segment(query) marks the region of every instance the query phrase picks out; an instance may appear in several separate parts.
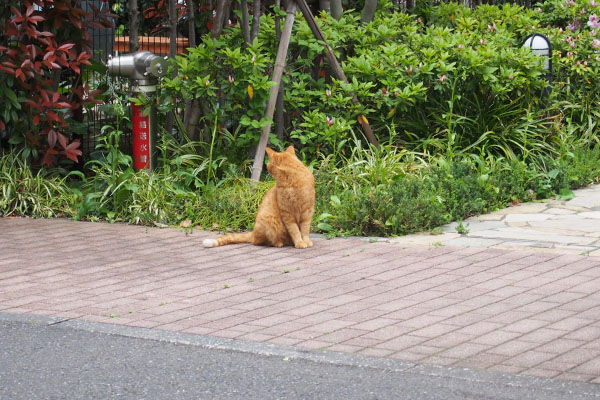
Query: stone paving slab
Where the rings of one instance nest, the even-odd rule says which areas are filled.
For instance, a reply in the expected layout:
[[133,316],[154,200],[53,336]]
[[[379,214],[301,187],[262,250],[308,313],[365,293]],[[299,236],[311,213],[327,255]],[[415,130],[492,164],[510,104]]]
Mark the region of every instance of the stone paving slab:
[[212,336],[313,349],[322,349],[437,365],[446,365],[600,384],[600,258],[591,256],[481,247],[402,245],[373,240],[315,238],[312,249],[274,248],[238,244],[206,250],[200,243],[212,233],[111,224],[52,220],[16,219],[0,218],[0,313],[30,314]]
[[525,248],[536,251],[600,256],[600,231],[597,221],[600,217],[600,185],[593,185],[574,191],[575,198],[568,200],[549,200],[520,204],[479,216],[473,216],[461,222],[463,229],[459,229],[459,222],[453,222],[440,228],[441,234],[435,235],[424,233],[390,239],[391,242],[403,245],[419,244],[424,245],[447,245],[451,246],[501,248],[508,249]]

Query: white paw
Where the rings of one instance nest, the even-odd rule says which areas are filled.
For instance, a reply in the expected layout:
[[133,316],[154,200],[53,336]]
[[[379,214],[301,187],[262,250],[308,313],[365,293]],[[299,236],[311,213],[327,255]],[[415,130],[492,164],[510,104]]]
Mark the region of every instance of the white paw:
[[210,248],[212,247],[216,247],[218,246],[218,242],[214,239],[205,239],[203,242],[203,246],[206,247]]

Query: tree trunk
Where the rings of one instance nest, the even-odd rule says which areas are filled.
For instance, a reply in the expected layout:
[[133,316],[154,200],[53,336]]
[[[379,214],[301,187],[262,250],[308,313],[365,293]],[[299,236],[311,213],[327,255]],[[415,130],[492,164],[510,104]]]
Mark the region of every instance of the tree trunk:
[[[188,42],[190,48],[196,47],[195,20],[195,7],[194,0],[186,0],[187,13],[188,19]],[[190,122],[191,113],[193,108],[192,99],[185,99],[185,105],[183,123],[189,137],[189,131],[188,127]]]
[[[272,80],[275,84],[270,89],[270,95],[265,114],[265,119],[272,119],[278,95],[281,79],[285,65],[287,53],[291,36],[293,24],[295,19],[296,5],[296,1],[289,0],[286,12],[286,17],[281,38],[279,45],[274,68]],[[268,141],[272,123],[268,123],[263,129],[257,148],[252,170],[252,179],[258,181],[261,176],[264,160],[265,149]]]
[[377,6],[378,1],[376,0],[365,0],[365,4],[362,11],[361,20],[362,23],[368,23],[372,21],[374,17]]
[[189,111],[189,115],[188,120],[185,126],[186,133],[189,139],[193,141],[198,141],[200,136],[197,130],[198,122],[200,118],[202,113],[202,109],[200,103],[198,99],[194,99],[191,103],[191,110]]
[[342,17],[343,11],[342,0],[330,0],[331,15],[337,20],[338,20]]
[[241,0],[241,14],[242,18],[241,23],[242,32],[245,43],[250,43],[251,41],[250,35],[249,16],[248,5],[247,0]]
[[[169,55],[172,59],[175,57],[177,50],[177,21],[176,0],[169,0],[168,6],[169,26]],[[165,118],[164,125],[165,131],[170,134],[172,132],[174,123],[173,114],[167,113]],[[177,74],[173,71],[173,75]]]
[[319,0],[319,6],[320,10],[326,11],[327,13],[331,13],[331,1],[329,0]]
[[255,38],[257,38],[259,30],[260,21],[261,13],[261,1],[259,0],[254,0],[253,7],[253,17],[251,35],[251,42],[253,42]]
[[175,57],[177,49],[177,21],[176,0],[169,0],[168,8],[169,22],[169,38],[170,40],[169,55],[172,59]]
[[139,47],[138,41],[139,19],[139,14],[138,4],[137,0],[128,0],[129,22],[129,52],[132,53],[137,51]]
[[187,4],[188,26],[188,39],[189,47],[196,47],[196,43],[195,20],[195,5],[194,0],[187,0]]
[[[317,40],[319,40],[324,43],[326,55],[333,72],[337,79],[348,83],[348,81],[338,61],[333,52],[333,50],[325,38],[317,24],[305,0],[296,0],[308,24]],[[372,144],[379,148],[379,144],[367,120],[364,116],[360,116],[359,121],[367,139]],[[356,104],[360,105],[358,98],[353,93],[352,101]]]
[[224,23],[226,20],[228,11],[230,7],[232,0],[222,0],[218,2],[216,14],[211,31],[211,37],[215,38],[219,37],[222,31]]

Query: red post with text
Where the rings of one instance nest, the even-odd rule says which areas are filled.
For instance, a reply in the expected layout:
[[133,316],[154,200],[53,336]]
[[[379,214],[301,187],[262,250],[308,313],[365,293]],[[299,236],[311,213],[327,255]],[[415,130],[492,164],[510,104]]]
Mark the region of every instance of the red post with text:
[[144,116],[144,112],[143,107],[132,103],[133,153],[133,167],[136,169],[151,169],[151,151],[150,116],[148,115]]

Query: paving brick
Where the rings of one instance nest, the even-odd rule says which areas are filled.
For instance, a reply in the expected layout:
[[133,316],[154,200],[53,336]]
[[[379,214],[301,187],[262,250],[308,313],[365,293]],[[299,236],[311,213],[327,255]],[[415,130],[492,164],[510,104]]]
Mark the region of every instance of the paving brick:
[[457,327],[452,325],[447,325],[440,323],[438,323],[433,325],[418,329],[411,332],[410,334],[421,337],[429,338],[433,338],[443,336],[457,329]]
[[415,345],[423,343],[426,339],[426,338],[408,335],[402,335],[390,340],[384,342],[377,345],[377,348],[381,348],[398,351],[406,349]]
[[[274,248],[238,245],[205,250],[200,241],[215,234],[197,231],[188,236],[177,230],[56,220],[0,219],[0,309],[18,313],[29,313],[256,341],[393,358],[428,363],[570,380],[600,381],[600,323],[597,316],[600,305],[600,258],[498,249],[417,246],[403,247],[387,243],[369,243],[352,239],[315,239],[313,249]],[[74,245],[55,259],[57,245],[69,241]],[[34,250],[26,239],[34,234],[41,239]],[[15,235],[3,236],[5,225]]]
[[531,369],[527,369],[522,372],[525,375],[534,376],[544,378],[553,378],[561,374],[560,372],[551,370],[547,370],[539,368],[529,368]]
[[554,358],[554,361],[562,363],[575,364],[579,365],[584,363],[599,356],[600,354],[600,350],[595,351],[590,349],[582,348],[578,348],[565,353],[558,355]]
[[525,334],[519,337],[520,340],[536,343],[539,345],[551,342],[565,335],[567,333],[564,331],[545,328],[541,328],[534,331]]
[[580,328],[565,335],[564,338],[569,339],[585,341],[591,341],[600,338],[600,326],[585,326],[587,327]]
[[493,331],[500,328],[504,326],[503,324],[499,323],[484,321],[479,321],[469,325],[457,330],[457,332],[475,336],[480,336]]
[[547,353],[539,352],[534,350],[530,350],[509,359],[504,362],[504,364],[511,365],[528,368],[532,368],[537,366],[542,363],[552,359],[556,357],[556,355],[551,353]]
[[521,336],[519,333],[504,331],[500,330],[496,330],[477,337],[472,340],[473,343],[481,344],[489,347],[496,346],[514,339]]
[[424,345],[443,348],[449,348],[457,346],[457,345],[471,341],[475,337],[454,331],[431,339],[421,343]]
[[577,340],[567,339],[563,337],[542,345],[536,348],[537,351],[558,354],[562,354],[570,351],[571,350],[582,346],[585,342]]
[[594,375],[592,376],[596,377],[600,376],[600,359],[596,358],[588,361],[576,367],[568,372],[579,374]]
[[359,354],[367,356],[376,357],[387,357],[391,356],[394,352],[390,350],[381,349],[369,348],[363,348],[362,350],[358,352]]
[[[385,318],[381,317],[382,318],[377,318],[373,319],[353,325],[352,328],[369,331],[374,331],[387,326],[395,324],[397,320]],[[340,319],[346,320],[344,317]]]

